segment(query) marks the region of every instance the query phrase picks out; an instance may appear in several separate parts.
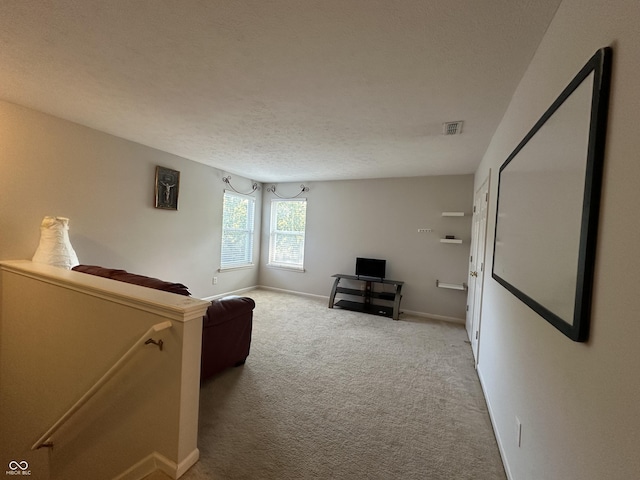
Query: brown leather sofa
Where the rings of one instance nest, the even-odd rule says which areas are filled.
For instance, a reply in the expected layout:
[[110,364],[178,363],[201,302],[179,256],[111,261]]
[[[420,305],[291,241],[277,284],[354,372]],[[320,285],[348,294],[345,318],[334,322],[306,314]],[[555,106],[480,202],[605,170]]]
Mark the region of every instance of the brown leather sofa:
[[[255,306],[254,300],[248,297],[228,296],[212,301],[207,310],[203,319],[202,349],[201,362],[201,382],[227,368],[244,364],[249,354],[251,341],[253,310]],[[78,265],[72,269],[80,272],[187,296],[191,296],[188,288],[184,284],[167,282],[155,278],[133,274],[121,269],[112,269],[91,265]]]

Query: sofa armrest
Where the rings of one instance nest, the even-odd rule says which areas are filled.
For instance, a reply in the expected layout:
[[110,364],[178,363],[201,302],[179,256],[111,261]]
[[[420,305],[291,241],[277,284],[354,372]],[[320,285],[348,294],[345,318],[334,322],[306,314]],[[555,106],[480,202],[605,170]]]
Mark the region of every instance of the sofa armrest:
[[223,323],[239,316],[251,314],[255,306],[254,300],[248,297],[234,296],[228,296],[220,299],[213,300],[207,310],[203,322],[203,328],[209,327]]

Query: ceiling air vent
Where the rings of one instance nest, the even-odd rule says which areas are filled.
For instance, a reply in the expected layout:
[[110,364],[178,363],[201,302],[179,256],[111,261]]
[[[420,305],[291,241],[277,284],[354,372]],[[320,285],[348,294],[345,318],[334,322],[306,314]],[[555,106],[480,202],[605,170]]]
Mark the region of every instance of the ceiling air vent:
[[452,122],[445,122],[443,125],[443,135],[454,135],[461,134],[462,132],[463,121],[456,121]]

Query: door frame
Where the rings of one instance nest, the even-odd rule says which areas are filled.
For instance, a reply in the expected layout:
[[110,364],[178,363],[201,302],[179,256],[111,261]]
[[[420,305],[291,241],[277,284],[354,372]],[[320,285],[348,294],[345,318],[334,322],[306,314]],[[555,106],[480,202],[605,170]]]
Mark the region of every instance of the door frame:
[[[473,288],[469,288],[469,294],[467,300],[467,319],[466,324],[468,336],[471,343],[475,366],[479,365],[480,351],[481,327],[484,281],[486,270],[486,261],[489,203],[491,184],[491,169],[488,174],[474,194],[474,210],[472,220],[472,236],[469,261],[469,286],[473,281]],[[481,215],[483,211],[484,218],[484,232],[482,232],[482,251],[478,251],[479,233],[476,229],[476,222],[479,221],[477,215]],[[478,202],[485,201],[485,209],[480,208],[477,212]],[[476,266],[474,271],[477,276],[472,276],[472,266]]]

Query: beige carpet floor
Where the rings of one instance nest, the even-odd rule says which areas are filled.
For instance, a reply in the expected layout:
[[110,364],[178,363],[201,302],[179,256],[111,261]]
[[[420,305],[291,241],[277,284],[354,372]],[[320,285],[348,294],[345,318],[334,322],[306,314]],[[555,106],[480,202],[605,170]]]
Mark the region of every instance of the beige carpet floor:
[[204,383],[201,389],[199,435],[200,461],[181,478],[188,480],[219,479],[403,479],[476,479],[489,480],[506,478],[473,362],[471,350],[463,326],[403,315],[400,321],[338,309],[328,309],[325,300],[259,290],[248,293],[256,302],[251,352],[245,366],[226,371]]

